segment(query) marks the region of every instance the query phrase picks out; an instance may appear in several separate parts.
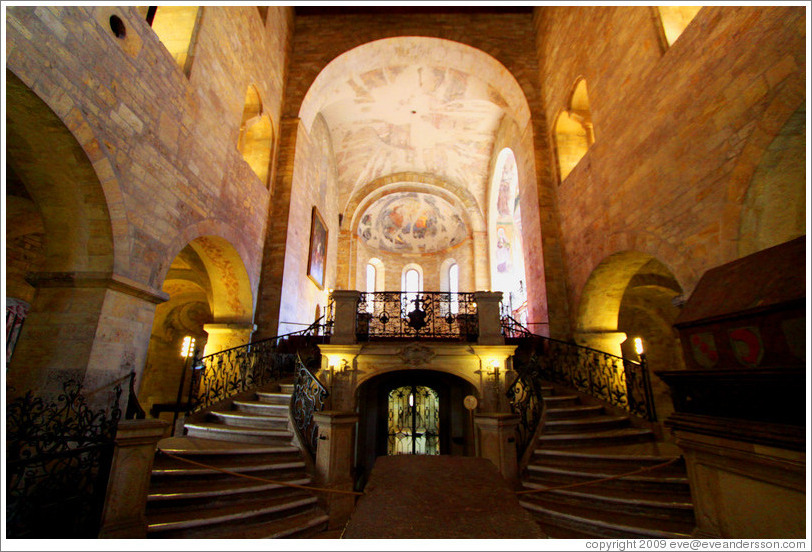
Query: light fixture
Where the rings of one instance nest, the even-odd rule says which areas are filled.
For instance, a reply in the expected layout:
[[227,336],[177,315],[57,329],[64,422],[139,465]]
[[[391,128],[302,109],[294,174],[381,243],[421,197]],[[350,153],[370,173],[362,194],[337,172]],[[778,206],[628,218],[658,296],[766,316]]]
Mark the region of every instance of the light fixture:
[[183,341],[181,349],[181,358],[189,358],[193,356],[195,348],[195,338],[190,336],[186,336]]
[[635,337],[634,340],[635,350],[638,355],[643,355],[644,351],[642,340],[640,337]]
[[414,393],[410,393],[409,398],[409,406],[412,407],[414,406]]

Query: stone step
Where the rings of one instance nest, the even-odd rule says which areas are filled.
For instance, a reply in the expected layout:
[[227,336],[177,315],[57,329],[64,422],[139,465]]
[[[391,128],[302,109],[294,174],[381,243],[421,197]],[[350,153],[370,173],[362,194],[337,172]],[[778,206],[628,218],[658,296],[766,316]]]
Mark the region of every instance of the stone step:
[[566,527],[602,538],[629,538],[644,537],[678,539],[689,538],[693,527],[682,523],[659,519],[648,519],[642,516],[631,516],[610,510],[589,509],[579,506],[573,506],[566,504],[557,504],[553,507],[539,504],[523,498],[519,502],[535,516],[550,524],[560,524]]
[[[211,478],[207,478],[203,480],[191,480],[180,478],[164,478],[151,485],[147,501],[155,508],[158,502],[167,503],[184,502],[223,497],[237,496],[241,497],[253,493],[268,493],[273,490],[291,488],[284,485],[243,478],[233,477],[219,480]],[[298,472],[274,474],[267,478],[285,483],[310,486],[312,482],[310,477]],[[257,476],[256,472],[251,474],[253,476]]]
[[630,425],[629,416],[622,416],[600,415],[573,419],[555,420],[546,420],[544,426],[544,435],[561,433],[592,432],[624,428]]
[[194,528],[206,527],[211,530],[211,526],[218,524],[228,524],[250,519],[268,521],[299,513],[316,505],[317,497],[302,491],[294,490],[283,497],[275,496],[268,498],[235,501],[224,505],[219,504],[212,508],[191,509],[187,508],[155,512],[148,512],[148,535],[165,538],[179,538],[178,534],[169,537],[167,533]]
[[554,395],[555,391],[554,387],[550,386],[544,386],[542,385],[540,389],[541,391],[541,395],[544,397],[549,397]]
[[188,436],[232,441],[248,443],[288,444],[292,438],[292,432],[285,430],[263,429],[244,428],[229,426],[223,424],[207,423],[187,423],[185,427]]
[[277,445],[270,445],[258,443],[244,443],[183,436],[166,438],[160,441],[158,445],[158,450],[182,456],[187,456],[197,459],[204,456],[241,455],[261,455],[300,454],[299,448],[291,444]]
[[148,538],[219,539],[263,539],[286,538],[317,538],[320,533],[326,529],[329,518],[320,508],[310,508],[299,512],[269,521],[265,519],[249,519],[223,524],[216,524],[210,527],[196,527],[185,529],[179,529],[149,534]]
[[623,428],[603,431],[543,434],[538,437],[538,447],[571,447],[605,445],[614,445],[653,440],[654,436],[652,431],[644,428]]
[[545,409],[545,413],[547,420],[569,419],[600,415],[604,412],[604,407],[599,405],[576,405],[578,406],[560,407],[549,407]]
[[579,396],[575,395],[554,395],[550,396],[544,396],[543,399],[545,408],[561,408],[581,405]]
[[[599,454],[557,449],[536,449],[532,457],[531,463],[536,465],[574,469],[596,469],[601,472],[615,474],[631,472],[644,467],[650,467],[667,462],[676,458],[671,456]],[[670,474],[685,474],[684,460],[680,460],[675,463],[655,470],[657,475]]]
[[257,392],[256,395],[259,402],[270,404],[284,405],[289,406],[291,399],[291,393],[273,392]]
[[281,393],[289,394],[293,394],[295,388],[295,384],[291,383],[280,383],[279,385]]
[[289,404],[274,404],[258,401],[235,401],[232,403],[234,409],[239,412],[244,412],[254,414],[288,418],[289,414]]
[[214,422],[223,424],[228,426],[258,429],[281,430],[287,430],[289,421],[287,417],[272,416],[236,411],[213,411],[209,413],[209,418]]
[[[691,529],[695,521],[692,503],[676,500],[670,495],[659,495],[643,498],[639,496],[632,497],[611,496],[591,493],[588,486],[567,490],[549,491],[520,495],[521,499],[555,510],[558,504],[566,504],[584,509],[595,509],[616,512],[629,516],[642,516],[648,519],[657,519],[675,523]],[[525,484],[527,490],[544,488],[543,486],[534,484]],[[641,525],[636,521],[633,525]]]
[[589,486],[576,487],[568,490],[583,492],[587,489],[591,493],[614,497],[627,498],[638,498],[666,493],[678,502],[688,502],[690,498],[690,490],[687,477],[668,474],[656,475],[656,470],[642,475],[632,475],[621,478],[598,482],[596,480],[612,477],[619,474],[577,468],[571,469],[543,466],[531,464],[527,468],[528,478],[524,479],[523,484],[531,488],[550,487],[591,482]]

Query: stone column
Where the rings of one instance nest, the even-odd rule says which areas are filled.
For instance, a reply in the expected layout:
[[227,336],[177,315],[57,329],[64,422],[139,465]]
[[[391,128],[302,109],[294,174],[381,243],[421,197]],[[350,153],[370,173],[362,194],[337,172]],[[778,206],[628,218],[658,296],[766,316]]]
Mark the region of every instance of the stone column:
[[147,533],[147,524],[145,512],[151,474],[157,443],[163,436],[169,424],[156,418],[143,420],[123,420],[119,423],[115,443],[115,449],[107,489],[99,538],[145,538]]
[[483,345],[500,345],[504,344],[504,338],[501,332],[501,322],[499,308],[499,304],[502,298],[502,292],[491,292],[479,291],[474,294],[477,305],[479,332],[478,344]]
[[[23,395],[29,388],[44,396],[61,392],[60,374],[65,378],[77,379],[87,391],[100,388],[135,371],[138,383],[144,368],[156,304],[168,300],[167,294],[121,276],[107,272],[32,273],[28,279],[37,292],[7,372],[7,385],[11,396]],[[126,411],[127,394],[123,394],[121,408]],[[90,407],[107,406],[96,405],[91,400]]]
[[[355,429],[358,417],[354,412],[322,411],[313,414],[318,427],[318,444],[315,462],[317,475],[320,485],[325,488],[346,491],[353,491],[353,477],[352,473],[355,444]],[[338,493],[324,493],[323,499],[327,506],[330,518],[329,529],[343,528],[355,507],[355,495]]]
[[356,329],[357,307],[360,297],[360,292],[353,290],[334,290],[332,294],[334,302],[335,311],[333,331],[330,341],[331,344],[354,344],[356,341]]
[[219,352],[228,349],[248,344],[256,327],[253,323],[248,322],[244,323],[214,323],[206,324],[202,327],[208,335],[208,337],[203,356]]
[[481,413],[474,416],[476,425],[479,430],[480,445],[479,449],[481,457],[488,459],[495,465],[505,479],[512,487],[518,483],[518,463],[516,443],[516,431],[519,421],[519,415],[507,413]]

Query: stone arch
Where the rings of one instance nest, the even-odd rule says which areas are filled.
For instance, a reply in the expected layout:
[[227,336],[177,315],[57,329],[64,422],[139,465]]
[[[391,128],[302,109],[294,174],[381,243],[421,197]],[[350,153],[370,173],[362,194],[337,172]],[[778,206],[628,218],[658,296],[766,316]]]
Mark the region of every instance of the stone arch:
[[754,172],[743,201],[739,225],[738,256],[742,257],[793,239],[806,233],[806,143],[806,111],[804,102],[789,118],[764,152]]
[[169,266],[162,283],[162,290],[170,299],[156,307],[139,397],[146,410],[156,404],[173,403],[176,399],[180,382],[191,378],[181,378],[183,370],[188,369],[187,361],[178,354],[183,339],[188,336],[195,338],[198,354],[209,354],[249,342],[253,328],[253,294],[247,271],[237,250],[224,238],[214,235],[200,235],[188,242],[176,255]]
[[762,113],[737,159],[728,181],[725,195],[727,199],[720,217],[721,223],[720,243],[723,248],[721,252],[722,258],[733,259],[740,257],[739,237],[741,233],[742,215],[745,198],[767,150],[780,134],[792,116],[802,107],[805,112],[805,81],[801,75],[795,74],[787,78],[786,82],[776,90],[771,100]]
[[559,183],[563,181],[580,161],[594,142],[595,138],[593,125],[585,78],[579,77],[573,86],[566,108],[560,111],[556,117],[554,127],[554,147],[559,177]]
[[244,159],[266,188],[269,183],[271,157],[273,149],[274,132],[272,120],[264,108],[259,91],[255,84],[251,84],[247,88],[237,146]]
[[[651,255],[637,251],[627,250],[610,255],[595,268],[584,286],[578,312],[576,341],[580,344],[620,356],[636,359],[633,342],[635,337],[642,338],[651,371],[685,369],[678,333],[672,326],[679,313],[680,300],[684,290],[668,267]],[[658,418],[663,419],[673,411],[669,389],[658,377],[651,377]]]

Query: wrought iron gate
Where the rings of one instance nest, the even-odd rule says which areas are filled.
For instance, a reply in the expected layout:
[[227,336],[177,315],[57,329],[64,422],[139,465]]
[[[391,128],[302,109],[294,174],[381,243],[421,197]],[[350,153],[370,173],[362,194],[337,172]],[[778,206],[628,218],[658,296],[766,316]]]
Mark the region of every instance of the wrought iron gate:
[[388,402],[388,434],[387,455],[411,454],[440,455],[439,436],[439,400],[438,393],[430,387],[410,385],[394,389],[389,393]]

